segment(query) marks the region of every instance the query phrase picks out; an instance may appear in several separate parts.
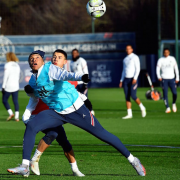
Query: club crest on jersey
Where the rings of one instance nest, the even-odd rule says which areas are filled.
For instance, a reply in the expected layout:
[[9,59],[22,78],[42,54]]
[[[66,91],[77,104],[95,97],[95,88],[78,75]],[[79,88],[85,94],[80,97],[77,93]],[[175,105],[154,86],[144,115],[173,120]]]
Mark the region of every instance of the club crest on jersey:
[[42,90],[38,90],[38,91],[40,98],[44,98],[49,96],[50,92],[51,91],[47,91],[44,86],[40,89]]

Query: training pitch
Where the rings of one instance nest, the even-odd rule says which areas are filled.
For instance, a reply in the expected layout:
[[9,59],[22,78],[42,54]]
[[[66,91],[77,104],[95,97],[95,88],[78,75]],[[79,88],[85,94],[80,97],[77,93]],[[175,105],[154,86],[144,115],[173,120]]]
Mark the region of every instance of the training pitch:
[[[139,88],[137,94],[147,109],[147,117],[143,118],[142,119],[139,107],[132,101],[133,118],[129,120],[122,120],[122,117],[126,115],[126,110],[124,94],[122,89],[114,88],[108,88],[106,89],[89,89],[89,98],[91,101],[97,118],[103,126],[106,129],[120,138],[133,155],[139,158],[146,169],[147,174],[146,177],[140,177],[128,162],[117,150],[97,139],[88,133],[74,126],[68,124],[64,125],[68,139],[71,143],[75,152],[75,156],[78,164],[79,170],[87,176],[81,178],[81,179],[90,180],[97,180],[101,179],[106,180],[134,180],[139,179],[162,180],[175,180],[180,179],[180,105],[180,88],[178,88],[178,94],[177,105],[178,109],[177,113],[165,114],[165,107],[162,99],[157,102],[145,99],[145,92],[149,89],[143,88]],[[24,179],[22,176],[9,174],[6,169],[15,167],[22,163],[22,146],[25,127],[22,121],[16,122],[12,120],[6,123],[7,113],[1,102],[0,119],[0,179]],[[73,177],[71,169],[69,164],[63,153],[62,148],[58,146],[57,142],[53,142],[52,146],[47,149],[41,157],[40,162],[40,169],[41,175],[36,177],[32,172],[28,179],[48,180],[52,179],[53,180],[60,179],[64,180],[75,179],[79,179],[79,177]],[[28,102],[28,98],[24,92],[20,91],[19,93],[20,115],[20,120]],[[43,135],[41,132],[36,137],[36,146]],[[172,104],[172,97],[169,89],[169,103]],[[12,106],[12,101],[10,97],[9,101]],[[34,153],[35,147],[32,154]]]

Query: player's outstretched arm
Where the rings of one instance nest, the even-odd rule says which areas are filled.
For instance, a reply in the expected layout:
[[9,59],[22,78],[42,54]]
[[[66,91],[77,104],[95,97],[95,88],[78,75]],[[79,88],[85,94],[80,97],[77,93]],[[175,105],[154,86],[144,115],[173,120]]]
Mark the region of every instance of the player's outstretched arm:
[[90,80],[87,74],[77,73],[75,73],[69,72],[64,69],[58,67],[52,64],[50,67],[49,71],[49,75],[50,79],[54,80],[65,81],[82,81],[86,83],[88,83]]

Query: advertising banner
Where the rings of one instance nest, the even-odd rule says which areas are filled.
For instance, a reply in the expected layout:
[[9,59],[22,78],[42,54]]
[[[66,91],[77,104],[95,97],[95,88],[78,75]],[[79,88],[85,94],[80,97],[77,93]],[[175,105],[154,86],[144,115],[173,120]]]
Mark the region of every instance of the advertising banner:
[[[89,72],[89,74],[91,81],[88,85],[88,87],[96,88],[113,87],[118,87],[122,71],[122,61],[118,61],[114,60],[112,61],[102,60],[100,61],[87,61]],[[30,72],[31,70],[29,67],[29,66],[28,62],[21,62],[19,63],[21,71],[20,80],[20,88],[21,90],[25,88],[23,87],[28,84],[30,78],[32,73]],[[4,71],[4,67],[5,63],[1,63],[3,64],[0,64],[0,86],[2,87]]]

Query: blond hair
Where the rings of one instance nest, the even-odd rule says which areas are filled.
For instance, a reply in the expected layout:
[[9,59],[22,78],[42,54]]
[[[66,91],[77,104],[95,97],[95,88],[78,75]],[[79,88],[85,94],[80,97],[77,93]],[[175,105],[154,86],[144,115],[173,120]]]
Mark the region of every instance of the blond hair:
[[16,53],[11,52],[7,52],[9,53],[6,53],[6,58],[7,62],[13,61],[18,62],[19,62],[19,60],[15,54]]

